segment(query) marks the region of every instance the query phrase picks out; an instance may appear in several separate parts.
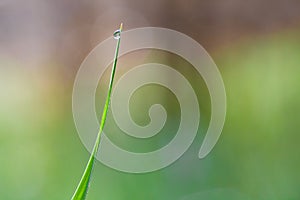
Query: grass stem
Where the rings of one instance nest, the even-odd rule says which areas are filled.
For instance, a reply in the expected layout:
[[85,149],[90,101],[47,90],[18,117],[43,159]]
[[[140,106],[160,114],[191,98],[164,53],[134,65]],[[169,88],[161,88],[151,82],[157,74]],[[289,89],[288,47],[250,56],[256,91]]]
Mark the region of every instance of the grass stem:
[[89,186],[90,181],[95,159],[95,157],[98,151],[101,139],[101,134],[103,130],[105,123],[109,106],[110,102],[111,95],[114,78],[115,74],[118,57],[120,43],[122,28],[122,22],[119,30],[117,30],[118,37],[114,38],[117,39],[117,43],[115,51],[115,57],[114,55],[113,65],[111,73],[108,91],[103,111],[99,130],[93,149],[85,169],[80,181],[72,197],[72,200],[84,200],[86,197]]

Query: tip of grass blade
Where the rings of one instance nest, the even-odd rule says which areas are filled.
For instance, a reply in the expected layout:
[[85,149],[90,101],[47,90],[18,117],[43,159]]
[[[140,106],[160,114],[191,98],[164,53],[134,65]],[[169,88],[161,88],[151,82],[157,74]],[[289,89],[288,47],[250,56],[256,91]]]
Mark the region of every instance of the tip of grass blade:
[[123,27],[123,23],[121,23],[120,26],[119,30],[122,31]]

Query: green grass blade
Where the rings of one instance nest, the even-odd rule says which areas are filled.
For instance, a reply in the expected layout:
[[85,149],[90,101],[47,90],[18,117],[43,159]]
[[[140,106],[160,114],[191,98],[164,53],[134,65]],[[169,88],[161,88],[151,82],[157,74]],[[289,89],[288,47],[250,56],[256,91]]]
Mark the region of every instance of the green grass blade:
[[105,104],[104,107],[102,116],[99,130],[93,149],[86,167],[84,172],[78,185],[72,197],[72,200],[82,200],[86,198],[87,193],[89,186],[90,181],[93,168],[95,159],[95,155],[96,155],[98,150],[101,138],[101,134],[103,130],[105,123],[109,106],[114,77],[117,63],[119,50],[122,27],[122,23],[120,26],[119,32],[119,36],[117,39],[117,43],[113,64],[108,91]]

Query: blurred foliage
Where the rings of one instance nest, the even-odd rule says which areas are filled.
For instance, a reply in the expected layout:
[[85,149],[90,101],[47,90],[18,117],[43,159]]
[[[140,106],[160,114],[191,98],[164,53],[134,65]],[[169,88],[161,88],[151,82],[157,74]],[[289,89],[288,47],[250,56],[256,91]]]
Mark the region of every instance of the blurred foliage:
[[[205,159],[199,160],[197,155],[209,117],[207,95],[203,83],[199,83],[198,97],[205,93],[206,104],[200,105],[204,122],[195,141],[183,157],[170,166],[157,172],[136,175],[118,172],[105,166],[98,162],[96,164],[88,199],[109,199],[113,200],[128,199],[243,199],[300,199],[299,189],[300,177],[298,170],[300,166],[299,151],[300,87],[300,45],[299,30],[291,30],[243,40],[212,52],[213,57],[219,67],[225,83],[228,101],[227,118],[223,133],[213,152]],[[68,80],[63,80],[58,69],[63,67],[52,63],[43,70],[34,71],[23,68],[22,64],[9,57],[2,56],[0,60],[1,67],[0,80],[1,97],[0,102],[0,189],[1,199],[69,199],[76,186],[89,155],[80,141],[73,123],[71,105],[72,82],[75,76]],[[143,90],[148,90],[155,95],[155,90],[165,94],[164,98],[170,98],[168,127],[162,131],[168,135],[178,124],[178,105],[172,94],[162,88],[151,89],[146,87],[135,94],[136,102],[144,100]],[[152,102],[164,100],[154,96],[138,109],[142,114]],[[135,119],[145,119],[138,123],[146,123],[148,117],[132,113]],[[113,127],[107,126],[111,134],[115,133]],[[181,73],[194,74],[187,70]],[[99,101],[100,106],[102,99],[100,94]]]

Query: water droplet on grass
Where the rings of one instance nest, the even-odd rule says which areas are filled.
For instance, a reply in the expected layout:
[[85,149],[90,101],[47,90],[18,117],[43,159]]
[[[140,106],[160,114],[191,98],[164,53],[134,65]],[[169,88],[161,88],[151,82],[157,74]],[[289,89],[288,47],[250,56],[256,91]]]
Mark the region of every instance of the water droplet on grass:
[[119,39],[120,37],[121,31],[119,29],[117,30],[113,33],[113,35],[115,39]]

